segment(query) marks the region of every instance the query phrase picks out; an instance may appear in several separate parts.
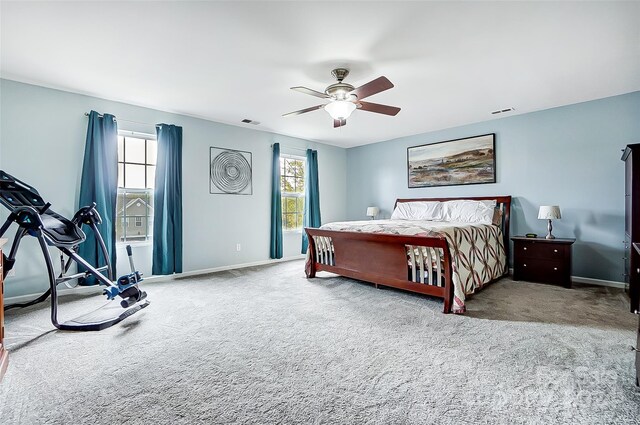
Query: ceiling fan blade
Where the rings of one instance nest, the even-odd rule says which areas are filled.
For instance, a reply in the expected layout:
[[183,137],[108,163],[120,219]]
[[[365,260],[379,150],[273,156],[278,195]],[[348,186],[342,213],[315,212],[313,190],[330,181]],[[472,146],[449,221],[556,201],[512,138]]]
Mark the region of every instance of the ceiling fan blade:
[[385,105],[374,103],[361,101],[357,102],[362,106],[359,109],[366,111],[378,113],[393,116],[397,115],[401,108]]
[[365,84],[351,91],[350,94],[355,94],[359,100],[363,99],[394,87],[394,86],[386,77],[382,76]]
[[313,111],[320,109],[321,109],[326,105],[322,104],[324,105],[318,105],[304,109],[292,112],[285,114],[282,115],[283,117],[294,116]]
[[328,98],[331,96],[329,96],[324,93],[313,90],[305,87],[299,86],[295,87],[291,87],[291,89],[296,91],[314,96],[321,98]]
[[346,124],[346,119],[338,120],[334,119],[334,128],[339,128],[337,127],[345,126]]

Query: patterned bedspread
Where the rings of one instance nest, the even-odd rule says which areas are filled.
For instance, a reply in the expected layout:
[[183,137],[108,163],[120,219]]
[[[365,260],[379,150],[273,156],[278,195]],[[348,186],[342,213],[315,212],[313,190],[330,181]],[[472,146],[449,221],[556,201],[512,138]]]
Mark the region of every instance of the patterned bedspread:
[[444,236],[448,242],[452,261],[452,278],[454,290],[454,300],[452,309],[454,313],[463,313],[466,309],[465,305],[466,295],[473,293],[492,280],[504,275],[506,267],[506,257],[501,229],[494,225],[426,221],[390,220],[369,220],[363,221],[335,222],[322,225],[320,229],[372,233],[379,233],[422,236]]

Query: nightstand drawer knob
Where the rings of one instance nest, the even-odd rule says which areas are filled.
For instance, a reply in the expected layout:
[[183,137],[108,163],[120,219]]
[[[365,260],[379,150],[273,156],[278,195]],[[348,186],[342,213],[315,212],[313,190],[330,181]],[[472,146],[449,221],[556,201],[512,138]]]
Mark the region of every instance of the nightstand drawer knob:
[[527,265],[525,264],[523,264],[523,267],[527,267]]
[[556,249],[554,249],[554,253],[557,253],[559,251]]
[[557,271],[558,270],[557,267],[554,267],[554,271]]
[[524,250],[527,250],[527,247],[524,247]]

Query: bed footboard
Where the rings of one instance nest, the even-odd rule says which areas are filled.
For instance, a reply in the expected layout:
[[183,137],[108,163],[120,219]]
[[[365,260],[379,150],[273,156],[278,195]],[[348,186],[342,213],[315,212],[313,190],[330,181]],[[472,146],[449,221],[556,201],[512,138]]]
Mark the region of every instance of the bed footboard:
[[324,230],[312,228],[305,228],[309,241],[309,254],[305,270],[308,279],[315,277],[317,271],[326,271],[352,278],[386,286],[438,297],[444,299],[444,313],[450,313],[453,300],[453,286],[451,278],[451,257],[446,239],[442,237],[413,236]]

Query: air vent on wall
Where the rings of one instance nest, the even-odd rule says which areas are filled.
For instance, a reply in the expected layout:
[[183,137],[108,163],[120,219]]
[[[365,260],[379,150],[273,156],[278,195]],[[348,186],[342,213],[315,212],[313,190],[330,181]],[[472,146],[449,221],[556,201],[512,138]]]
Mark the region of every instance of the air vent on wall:
[[241,122],[254,125],[259,125],[260,123],[260,122],[248,119],[243,119]]
[[490,113],[493,115],[504,113],[508,112],[515,111],[515,108],[513,107],[508,107],[510,108],[501,109],[493,111]]

